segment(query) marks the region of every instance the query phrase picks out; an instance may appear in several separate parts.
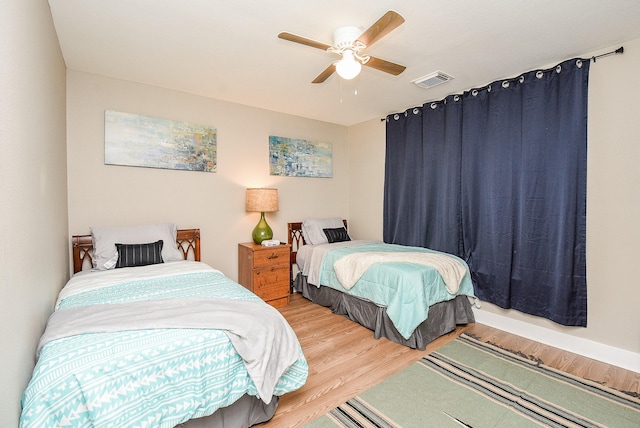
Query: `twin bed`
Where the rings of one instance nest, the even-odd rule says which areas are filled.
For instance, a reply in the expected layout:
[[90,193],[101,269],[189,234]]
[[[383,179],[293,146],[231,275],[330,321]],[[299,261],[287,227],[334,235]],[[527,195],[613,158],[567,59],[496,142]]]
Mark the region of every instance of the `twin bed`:
[[[92,228],[92,234],[72,236],[74,274],[61,291],[37,350],[37,363],[22,399],[21,428],[114,426],[149,427],[247,427],[269,420],[275,412],[279,397],[303,386],[309,369],[296,335],[281,314],[248,290],[200,260],[200,229],[179,229],[172,224],[134,228]],[[292,284],[304,297],[373,330],[375,338],[384,337],[408,347],[424,350],[428,343],[459,325],[473,322],[472,301],[473,289],[466,264],[457,258],[425,249],[364,241],[350,241],[344,220],[336,219],[289,223],[289,242],[292,246],[291,265],[301,267]]]
[[[177,230],[174,225],[154,225],[150,230],[134,231],[135,243],[118,245],[133,232],[124,228],[92,229],[92,235],[73,236],[74,275],[61,291],[37,350],[37,361],[32,378],[22,396],[21,428],[110,426],[117,427],[247,427],[270,419],[275,412],[280,396],[301,387],[306,381],[308,366],[294,332],[280,313],[243,287],[200,260],[200,237],[198,229]],[[161,255],[162,263],[153,263]],[[114,260],[114,244],[118,255]]]
[[334,313],[344,315],[373,331],[375,338],[385,337],[392,341],[416,349],[424,350],[429,342],[442,335],[454,330],[457,325],[475,322],[472,307],[475,301],[471,279],[466,263],[456,257],[422,248],[409,247],[372,241],[351,241],[346,229],[347,222],[338,218],[325,219],[312,219],[288,224],[288,243],[292,245],[291,266],[299,269],[293,280],[293,288],[311,301],[330,308]]

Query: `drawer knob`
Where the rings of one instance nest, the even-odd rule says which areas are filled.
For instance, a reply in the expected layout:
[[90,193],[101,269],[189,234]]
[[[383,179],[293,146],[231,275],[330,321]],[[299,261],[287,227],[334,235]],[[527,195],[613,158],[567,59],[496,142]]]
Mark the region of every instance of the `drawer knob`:
[[269,256],[267,256],[267,260],[268,258],[269,260],[279,258],[277,257],[279,256],[274,253],[273,253]]

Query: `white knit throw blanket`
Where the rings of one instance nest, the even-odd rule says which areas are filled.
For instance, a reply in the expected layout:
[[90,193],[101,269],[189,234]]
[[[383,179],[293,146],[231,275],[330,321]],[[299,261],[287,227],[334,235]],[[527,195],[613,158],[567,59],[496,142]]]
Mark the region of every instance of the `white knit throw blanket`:
[[449,293],[454,295],[458,292],[460,284],[467,270],[463,263],[457,259],[445,254],[438,254],[422,252],[363,252],[361,253],[354,253],[343,257],[334,263],[334,268],[337,277],[344,288],[351,289],[369,267],[375,263],[394,262],[400,262],[426,265],[435,268],[441,276]]

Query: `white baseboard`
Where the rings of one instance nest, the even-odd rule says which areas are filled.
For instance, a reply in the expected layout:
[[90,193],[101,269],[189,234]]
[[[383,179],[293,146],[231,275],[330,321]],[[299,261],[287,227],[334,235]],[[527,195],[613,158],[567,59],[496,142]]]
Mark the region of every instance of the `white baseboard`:
[[534,325],[497,314],[474,308],[474,314],[477,322],[492,327],[551,346],[632,371],[640,374],[640,354],[563,333]]

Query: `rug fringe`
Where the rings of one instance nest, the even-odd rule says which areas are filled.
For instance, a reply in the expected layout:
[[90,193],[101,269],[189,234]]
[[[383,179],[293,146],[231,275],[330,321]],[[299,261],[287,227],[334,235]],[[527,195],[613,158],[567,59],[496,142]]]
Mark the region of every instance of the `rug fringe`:
[[[559,369],[554,368],[551,366],[546,364],[542,359],[532,355],[528,355],[520,351],[508,348],[488,340],[484,340],[478,335],[468,332],[464,332],[458,337],[465,339],[461,336],[466,336],[467,338],[479,343],[485,344],[512,354],[535,363],[537,367],[551,369],[569,375],[569,373]],[[593,379],[574,376],[579,379],[584,379],[610,389],[637,399],[640,398],[640,393],[633,391],[629,391],[608,386],[607,386],[606,382]]]

